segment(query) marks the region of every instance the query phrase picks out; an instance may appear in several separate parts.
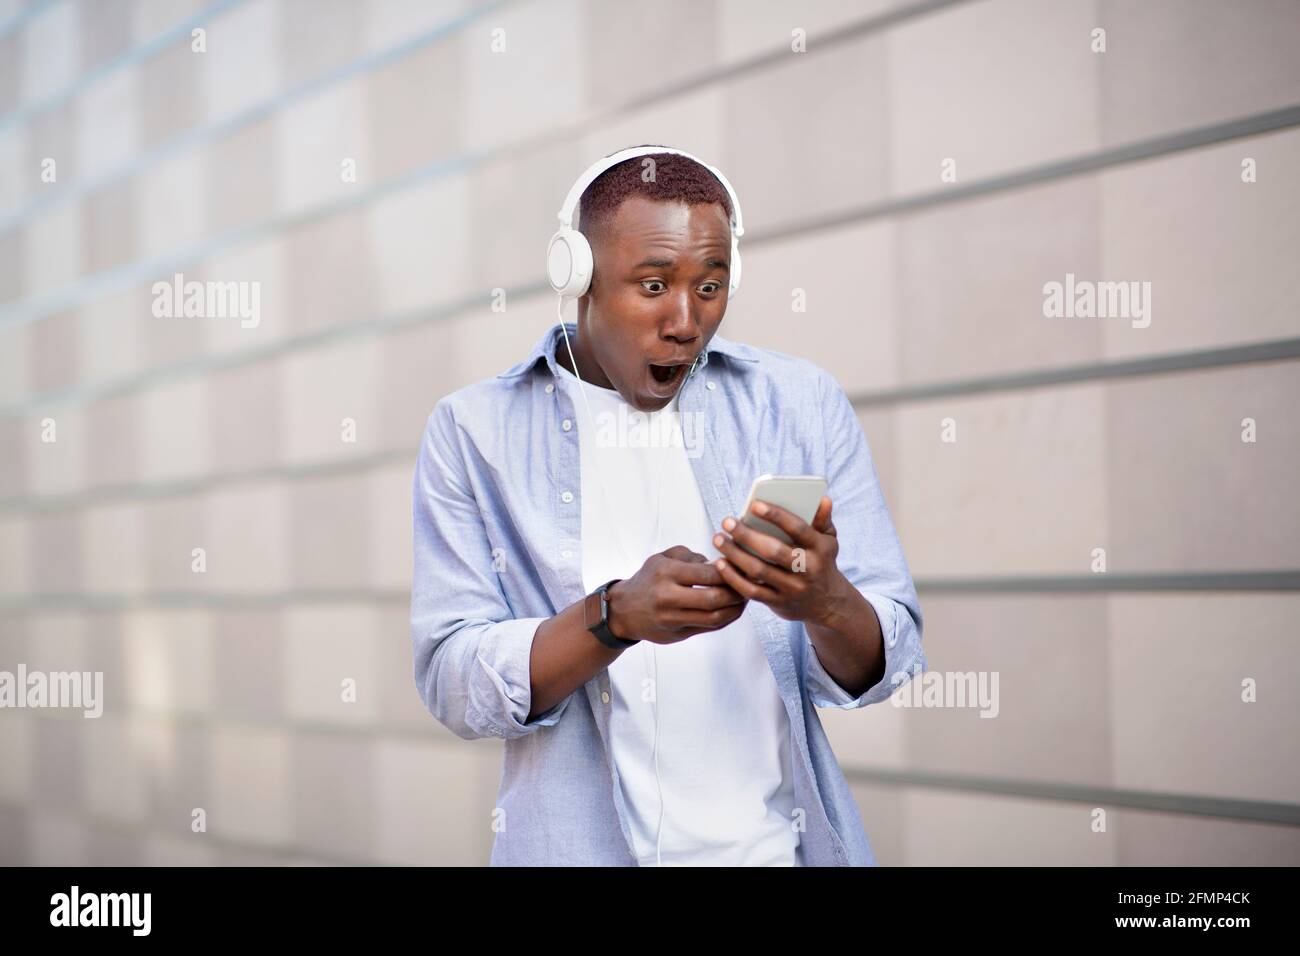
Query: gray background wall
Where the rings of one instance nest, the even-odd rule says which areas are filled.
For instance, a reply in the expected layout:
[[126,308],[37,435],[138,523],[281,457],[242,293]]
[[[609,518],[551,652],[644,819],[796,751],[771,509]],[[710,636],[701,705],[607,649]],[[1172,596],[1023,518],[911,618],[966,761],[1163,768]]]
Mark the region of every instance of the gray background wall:
[[[922,597],[931,669],[1000,673],[1000,715],[990,721],[969,709],[821,711],[882,864],[1191,864],[1300,862],[1298,717],[1300,290],[1300,4],[1284,0],[1018,0],[818,2],[309,2],[302,0],[0,2],[0,669],[103,670],[108,703],[99,721],[65,711],[0,710],[0,864],[486,863],[501,742],[457,740],[423,711],[412,681],[408,627],[410,473],[423,420],[440,395],[515,363],[555,315],[541,263],[560,198],[587,163],[624,145],[661,141],[698,153],[728,172],[746,210],[745,286],[722,326],[726,336],[807,356],[832,371],[854,397]],[[179,271],[188,279],[260,282],[262,320],[154,318],[150,285]],[[1042,317],[1044,282],[1080,279],[1152,282],[1151,323]],[[208,833],[190,832],[192,808],[207,810]],[[340,419],[357,421],[357,442],[340,441]],[[191,572],[192,548],[207,550],[207,573]],[[807,30],[807,53],[790,51],[792,29]],[[57,182],[40,181],[42,159],[57,159]],[[492,312],[490,291],[508,289],[508,310]],[[193,27],[206,29],[207,52],[190,51]],[[806,290],[807,313],[791,313],[793,289]],[[357,182],[341,181],[342,159],[356,159]],[[1243,418],[1257,421],[1257,442],[1241,441]],[[1258,681],[1258,701],[1240,700],[1245,678]],[[357,681],[357,702],[339,700],[345,678]],[[1094,548],[1106,549],[1107,573],[1092,572]],[[956,422],[957,442],[941,442],[942,419]],[[57,422],[57,442],[40,441],[43,420]]]

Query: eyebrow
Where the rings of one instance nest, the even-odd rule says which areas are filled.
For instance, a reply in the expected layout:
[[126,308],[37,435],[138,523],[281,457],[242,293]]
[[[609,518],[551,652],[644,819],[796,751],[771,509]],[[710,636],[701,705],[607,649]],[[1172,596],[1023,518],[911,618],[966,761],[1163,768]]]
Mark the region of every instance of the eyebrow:
[[[675,266],[675,261],[670,259],[651,257],[645,259],[633,266],[633,270],[644,268],[671,268]],[[725,271],[729,271],[729,267],[726,261],[716,257],[711,257],[706,260],[706,265],[710,268],[719,268]]]

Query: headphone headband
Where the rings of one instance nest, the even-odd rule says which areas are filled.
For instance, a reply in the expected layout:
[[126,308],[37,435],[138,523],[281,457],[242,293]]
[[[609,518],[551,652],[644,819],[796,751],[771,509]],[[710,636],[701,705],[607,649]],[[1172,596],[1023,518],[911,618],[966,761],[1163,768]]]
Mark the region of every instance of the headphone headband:
[[721,171],[693,155],[684,151],[662,146],[642,146],[621,150],[592,164],[574,184],[559,211],[558,216],[561,228],[572,228],[572,220],[582,195],[595,179],[609,169],[627,160],[642,156],[665,153],[682,156],[698,163],[711,173],[723,186],[729,197],[732,208],[731,225],[734,236],[739,239],[744,232],[742,215],[738,198],[733,188]]

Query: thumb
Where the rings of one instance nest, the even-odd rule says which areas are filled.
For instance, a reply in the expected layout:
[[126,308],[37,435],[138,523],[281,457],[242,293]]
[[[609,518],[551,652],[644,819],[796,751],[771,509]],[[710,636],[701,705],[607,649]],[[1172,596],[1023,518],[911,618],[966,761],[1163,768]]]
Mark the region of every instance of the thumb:
[[814,529],[822,533],[835,535],[835,530],[831,520],[833,506],[830,497],[824,496],[820,500],[818,509],[811,524]]

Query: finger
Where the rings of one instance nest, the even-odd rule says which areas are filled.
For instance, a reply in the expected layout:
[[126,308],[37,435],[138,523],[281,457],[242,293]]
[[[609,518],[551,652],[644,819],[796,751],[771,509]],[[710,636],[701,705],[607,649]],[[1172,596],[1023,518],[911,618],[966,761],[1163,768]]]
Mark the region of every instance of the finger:
[[724,557],[742,574],[752,583],[765,585],[780,593],[787,593],[794,583],[793,573],[752,555],[739,546],[738,542],[720,534],[721,542],[718,546]]
[[751,509],[755,515],[775,525],[788,534],[796,544],[808,548],[815,547],[817,532],[811,526],[796,515],[781,506],[765,501],[755,501]]
[[833,525],[831,521],[832,505],[831,499],[824,495],[820,500],[818,509],[811,524],[814,529],[822,533],[833,534]]
[[739,618],[744,611],[744,603],[740,605],[734,605],[712,610],[680,610],[672,615],[672,619],[678,629],[713,630],[725,627]]
[[763,585],[755,584],[743,575],[739,573],[728,559],[717,559],[713,563],[719,570],[726,583],[748,600],[757,600],[762,603],[769,604],[780,599],[780,595],[775,591]]
[[[668,597],[669,605],[677,608],[704,611],[718,609],[743,604],[745,598],[724,582],[716,586],[698,587],[685,587],[677,589]],[[719,582],[723,580],[720,573],[711,563],[710,566],[719,575]]]
[[[772,535],[752,528],[742,522],[736,522],[734,518],[730,533],[735,540],[760,556],[763,560],[784,568],[793,567],[793,554],[790,547]],[[715,535],[715,546],[718,546],[717,538],[726,535]],[[724,518],[724,528],[727,522]]]
[[685,586],[718,586],[724,583],[717,570],[706,558],[704,562],[696,562],[678,559],[674,559],[667,567],[670,579],[677,584]]
[[706,555],[693,551],[689,547],[682,545],[676,545],[664,552],[664,555],[673,559],[690,563],[706,563],[710,560]]
[[695,552],[683,545],[676,545],[667,549],[660,553],[664,556],[679,561],[689,561],[701,559],[708,560],[706,557]]

